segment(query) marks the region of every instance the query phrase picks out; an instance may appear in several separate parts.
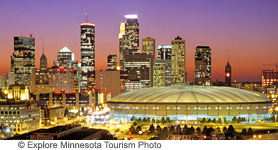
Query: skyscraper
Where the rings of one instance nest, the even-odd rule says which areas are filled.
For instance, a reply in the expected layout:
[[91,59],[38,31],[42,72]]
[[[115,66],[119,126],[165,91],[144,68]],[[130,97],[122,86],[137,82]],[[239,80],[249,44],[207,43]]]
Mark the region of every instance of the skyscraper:
[[81,78],[81,92],[85,92],[90,91],[94,88],[95,80],[95,25],[91,23],[82,23],[81,26],[81,71],[82,69]]
[[107,71],[113,71],[117,70],[117,55],[108,55],[107,60]]
[[14,52],[12,56],[11,57],[11,72],[14,72],[15,76],[15,82],[19,84],[23,84],[29,87],[30,83],[30,79],[31,69],[35,67],[35,38],[32,37],[32,34],[30,34],[30,37],[14,37]]
[[171,66],[172,86],[180,85],[184,85],[186,84],[186,80],[185,65],[185,40],[184,40],[179,36],[178,36],[174,39],[176,40],[172,40],[171,45],[172,45],[171,58],[172,61]]
[[157,60],[171,60],[171,56],[172,56],[171,52],[172,50],[172,46],[170,45],[159,45],[157,48]]
[[119,40],[119,54],[121,71],[125,71],[125,67],[124,64],[125,60],[125,56],[131,54],[136,53],[140,53],[139,48],[139,29],[138,16],[136,15],[125,15],[125,17],[127,20],[127,22],[125,22],[121,23],[120,27]]
[[155,59],[155,39],[150,37],[146,37],[148,38],[143,38],[142,41],[142,53],[152,54],[153,55],[153,59]]
[[47,68],[47,59],[45,55],[44,56],[44,52],[40,58],[40,69],[45,68]]
[[153,84],[154,88],[156,86],[171,86],[171,59],[168,59],[164,60],[154,60],[153,67]]
[[195,50],[195,63],[194,80],[194,85],[205,85],[210,86],[211,84],[211,50],[209,46],[197,46]]
[[227,64],[225,68],[225,85],[227,86],[231,86],[231,75],[232,71],[231,73],[231,67],[228,61]]
[[57,54],[57,61],[54,61],[54,66],[56,66],[60,68],[72,68],[77,69],[78,63],[75,59],[74,61],[74,54],[71,50],[66,47],[62,48]]

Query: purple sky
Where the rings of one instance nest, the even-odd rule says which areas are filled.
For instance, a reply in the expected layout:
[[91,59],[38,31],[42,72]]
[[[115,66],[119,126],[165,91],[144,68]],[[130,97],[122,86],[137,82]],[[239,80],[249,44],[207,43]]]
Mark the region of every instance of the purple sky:
[[74,52],[76,60],[80,61],[80,25],[84,20],[84,13],[88,13],[89,17],[89,21],[96,25],[96,69],[106,69],[107,54],[118,54],[118,38],[120,23],[125,21],[124,15],[129,14],[138,14],[140,26],[140,39],[150,36],[156,39],[156,45],[170,44],[173,39],[178,35],[186,40],[186,71],[188,74],[188,79],[192,81],[194,68],[194,50],[197,45],[211,46],[212,52],[212,80],[224,80],[224,68],[227,62],[228,51],[230,55],[230,63],[232,66],[232,80],[243,81],[261,81],[261,74],[262,64],[272,64],[276,62],[278,57],[278,12],[277,8],[278,4],[278,0],[228,0],[196,0],[194,1],[176,0],[99,0],[14,0],[0,0],[0,40],[1,62],[0,75],[5,76],[6,72],[10,71],[10,57],[13,52],[13,37],[22,34],[27,37],[31,32],[36,39],[36,66],[39,67],[39,61],[42,51],[43,37],[45,42],[45,53],[48,59],[48,66],[52,66],[58,51],[66,46]]

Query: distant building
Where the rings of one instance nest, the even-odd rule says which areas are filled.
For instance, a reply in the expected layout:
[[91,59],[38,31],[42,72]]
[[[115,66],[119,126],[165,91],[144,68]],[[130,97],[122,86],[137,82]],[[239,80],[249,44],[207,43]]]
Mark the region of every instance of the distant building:
[[122,22],[120,26],[119,41],[119,53],[120,65],[121,71],[126,71],[125,68],[124,63],[125,65],[125,56],[130,54],[139,53],[140,53],[139,48],[139,29],[138,16],[136,15],[125,15],[125,17],[127,20],[127,22]]
[[107,71],[116,71],[117,69],[117,55],[108,55],[107,60]]
[[211,84],[211,50],[209,46],[197,46],[195,50],[195,63],[194,80],[194,85],[203,85],[210,86]]
[[47,59],[45,55],[44,56],[44,52],[40,58],[40,69],[45,68],[47,68]]
[[171,43],[172,45],[171,58],[172,62],[171,65],[171,69],[172,83],[170,83],[174,86],[181,85],[185,85],[187,81],[187,79],[185,69],[185,40],[184,40],[179,36],[177,36],[174,41],[173,39]]
[[126,81],[124,82],[125,92],[127,92],[140,89],[145,88],[146,88],[146,82],[137,80],[133,80],[129,81]]
[[57,55],[57,61],[54,61],[54,66],[56,66],[60,68],[72,68],[77,69],[78,63],[75,59],[74,61],[74,53],[66,47],[65,47],[59,51]]
[[57,91],[74,92],[78,92],[78,82],[76,86],[74,75],[78,72],[73,68],[69,69],[70,68],[49,68],[41,70],[39,69],[33,68],[32,70],[31,79],[31,83],[30,87],[31,93],[35,94],[46,93],[51,93]]
[[26,86],[17,84],[13,85],[10,85],[7,95],[7,99],[3,99],[0,101],[1,121],[1,126],[4,126],[13,134],[19,133],[20,134],[24,133],[28,131],[40,128],[40,108],[39,106],[38,108],[36,103],[30,99],[30,95],[29,90]]
[[231,67],[229,63],[230,62],[228,62],[225,68],[225,85],[227,86],[231,86],[231,78],[232,76]]
[[153,84],[154,88],[156,86],[171,86],[171,60],[167,59],[169,60],[154,60],[153,69]]
[[8,87],[13,84],[15,84],[15,76],[14,72],[7,72],[6,78],[7,86]]
[[278,72],[273,70],[267,69],[269,70],[262,70],[262,86],[272,86],[274,82],[278,82]]
[[0,76],[0,88],[3,89],[1,90],[6,89],[6,82],[3,76]]
[[145,53],[153,55],[153,59],[155,59],[155,39],[150,37],[146,37],[148,38],[143,38],[142,41],[142,53]]
[[95,83],[95,25],[91,23],[82,23],[81,26],[81,68],[82,72],[81,83],[81,92],[83,92],[92,91],[94,87]]
[[33,36],[31,34],[30,37],[14,37],[14,52],[12,56],[11,57],[11,72],[14,72],[15,76],[15,83],[21,84],[25,85],[29,87],[30,83],[30,79],[31,69],[34,68],[35,68],[35,38],[31,37]]
[[171,55],[172,50],[172,46],[170,45],[159,45],[157,48],[157,60],[171,60],[171,59],[172,53]]
[[128,74],[128,80],[131,81],[144,81],[147,88],[148,87],[152,87],[153,77],[153,72],[152,74],[153,68],[153,57],[151,56],[153,55],[141,53],[143,54],[136,54],[126,55],[125,58],[125,69],[127,70]]
[[120,79],[120,71],[97,71],[96,74],[96,88],[99,89],[100,89],[100,93],[102,93],[111,92],[111,96],[113,97],[119,93],[120,93],[120,88],[121,84]]

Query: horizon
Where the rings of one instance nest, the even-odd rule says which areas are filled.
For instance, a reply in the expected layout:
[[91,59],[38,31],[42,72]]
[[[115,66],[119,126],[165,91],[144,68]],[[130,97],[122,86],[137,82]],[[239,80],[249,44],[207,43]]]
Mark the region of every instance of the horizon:
[[[39,59],[42,55],[43,43],[44,38],[44,53],[48,60],[48,67],[53,66],[53,61],[57,59],[57,54],[63,47],[67,47],[75,54],[75,58],[80,64],[80,24],[85,21],[84,17],[86,12],[89,22],[95,24],[96,28],[96,71],[107,69],[107,56],[110,54],[116,54],[119,58],[119,42],[118,35],[120,31],[120,23],[126,20],[125,15],[132,14],[138,14],[140,42],[140,51],[142,51],[142,38],[151,37],[155,39],[156,47],[157,50],[158,45],[170,45],[172,40],[179,35],[186,40],[186,71],[188,75],[188,81],[192,82],[193,78],[194,64],[194,51],[197,46],[210,46],[212,53],[212,81],[224,81],[224,69],[229,59],[232,69],[232,81],[243,82],[261,82],[261,71],[264,67],[263,64],[273,64],[277,62],[278,51],[276,50],[278,38],[278,21],[276,8],[278,1],[268,1],[264,2],[256,0],[250,2],[246,1],[242,2],[238,0],[232,2],[228,1],[196,1],[192,2],[188,1],[165,1],[160,4],[158,0],[148,1],[144,0],[140,1],[98,1],[45,1],[39,2],[32,0],[27,2],[17,1],[9,2],[11,1],[0,2],[0,22],[5,22],[0,29],[0,48],[2,53],[1,68],[0,75],[6,77],[6,73],[10,71],[11,61],[10,57],[14,51],[13,46],[13,38],[21,34],[28,37],[31,32],[36,40],[35,46],[36,60],[36,68],[39,68]],[[128,8],[132,6],[137,6],[134,8]]]

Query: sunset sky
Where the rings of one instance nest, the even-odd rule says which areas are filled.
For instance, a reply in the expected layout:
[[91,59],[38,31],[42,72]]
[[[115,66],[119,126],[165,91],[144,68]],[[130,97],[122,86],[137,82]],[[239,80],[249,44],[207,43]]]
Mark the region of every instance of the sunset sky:
[[193,81],[194,61],[194,51],[196,46],[210,46],[212,50],[212,81],[219,80],[224,81],[224,69],[227,62],[229,53],[230,63],[232,67],[232,80],[243,81],[261,81],[261,69],[264,68],[262,64],[274,64],[278,59],[278,0],[272,0],[192,0],[190,1],[180,0],[71,0],[0,0],[0,49],[1,53],[0,60],[0,75],[5,76],[10,70],[10,62],[13,51],[13,37],[21,35],[28,36],[31,32],[36,39],[36,67],[39,67],[39,59],[42,53],[43,39],[45,44],[45,54],[48,59],[48,67],[52,66],[58,51],[66,46],[75,53],[75,59],[80,62],[80,25],[84,20],[86,12],[89,16],[89,22],[96,24],[96,70],[106,69],[107,56],[110,54],[118,54],[119,50],[118,34],[120,29],[120,23],[126,21],[123,15],[130,14],[137,14],[139,18],[140,30],[140,51],[141,49],[141,39],[149,36],[155,38],[156,42],[156,47],[159,45],[170,45],[171,41],[178,35],[186,40],[186,70],[189,80]]

